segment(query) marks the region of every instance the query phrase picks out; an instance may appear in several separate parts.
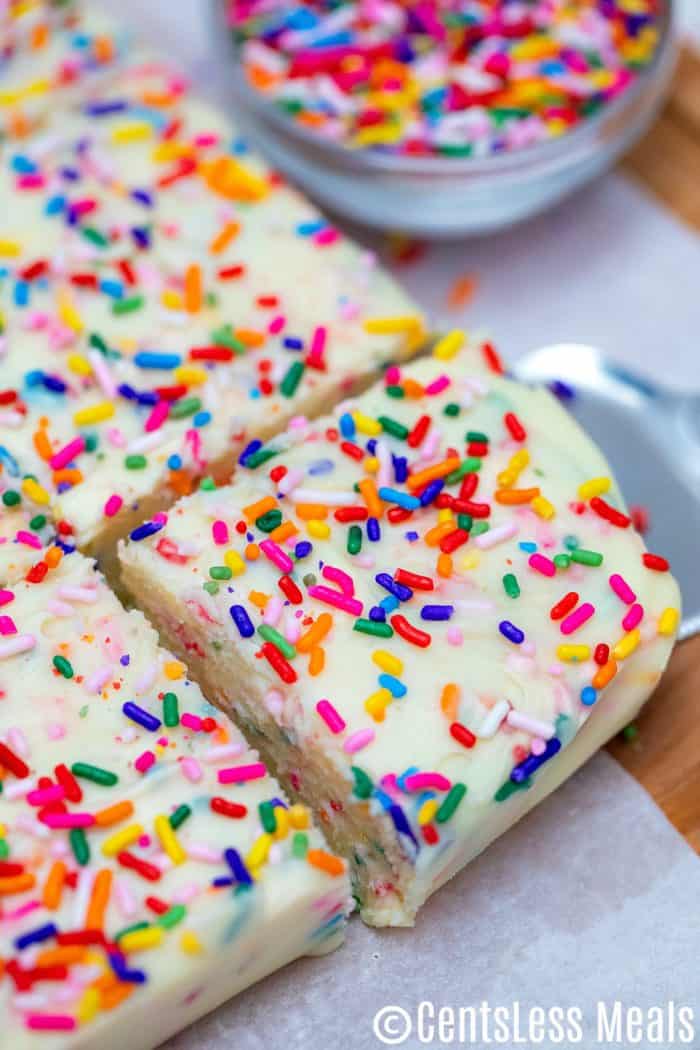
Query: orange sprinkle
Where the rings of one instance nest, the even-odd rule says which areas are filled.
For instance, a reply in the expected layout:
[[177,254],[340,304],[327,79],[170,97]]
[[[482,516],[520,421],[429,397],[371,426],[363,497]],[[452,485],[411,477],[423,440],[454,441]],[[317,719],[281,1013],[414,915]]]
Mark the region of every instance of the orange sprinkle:
[[441,462],[410,475],[407,480],[407,487],[411,490],[420,489],[429,482],[436,479],[444,477],[459,467],[461,460],[457,457],[449,457]]
[[[253,590],[249,593],[248,597],[252,604],[260,609],[264,609],[269,600],[270,596],[262,592]],[[299,647],[297,643],[297,650]]]
[[57,910],[60,904],[66,871],[66,865],[61,861],[57,860],[52,865],[43,888],[42,897],[42,903],[49,910]]
[[101,827],[108,827],[127,819],[133,815],[134,807],[133,803],[129,800],[124,800],[97,811],[94,815],[96,824]]
[[320,504],[297,504],[295,507],[295,512],[300,519],[305,520],[322,520],[328,517],[329,509],[327,506]]
[[43,460],[48,461],[53,454],[50,441],[43,422],[33,434],[33,443],[36,451]]
[[277,502],[275,498],[271,496],[266,496],[254,503],[250,504],[243,508],[243,513],[249,523],[253,522],[263,515],[276,508]]
[[313,866],[322,870],[331,875],[337,876],[342,874],[345,869],[344,861],[322,849],[312,849],[307,852],[306,859]]
[[402,379],[402,386],[405,397],[412,399],[419,399],[423,397],[425,393],[425,390],[422,384],[417,381],[410,378]]
[[447,304],[450,309],[457,309],[465,306],[473,299],[477,285],[477,279],[475,275],[471,274],[464,274],[456,279],[453,283],[448,292],[447,299]]
[[30,873],[26,873],[18,875],[0,878],[0,896],[7,896],[21,893],[33,888],[36,883],[36,879],[34,875]]
[[9,114],[8,121],[10,132],[10,137],[20,139],[24,138],[31,132],[31,125],[21,110],[14,110]]
[[256,561],[260,556],[260,551],[259,547],[256,543],[250,542],[246,547],[244,553],[246,560],[251,561]]
[[87,953],[87,947],[80,945],[66,945],[53,948],[47,949],[39,954],[36,960],[36,966],[47,966],[62,965],[69,966],[81,963],[84,960]]
[[113,875],[111,870],[107,868],[102,868],[98,872],[94,880],[90,900],[88,906],[85,924],[89,929],[103,929],[105,914],[111,892]]
[[171,660],[164,663],[163,668],[165,675],[169,680],[174,681],[182,679],[185,674],[185,665],[179,661],[175,660]]
[[437,574],[442,578],[446,579],[451,577],[453,570],[453,561],[451,556],[445,553],[441,553],[438,558],[437,563]]
[[330,613],[322,612],[315,621],[304,634],[300,636],[296,643],[297,652],[302,653],[308,653],[324,639],[330,630],[333,624],[333,618]]
[[202,285],[202,276],[201,267],[197,264],[192,264],[187,267],[185,278],[184,293],[185,309],[190,313],[196,313],[201,309],[203,296]]
[[114,55],[113,40],[108,36],[94,38],[94,51],[96,60],[101,63],[107,63],[111,61]]
[[40,23],[32,28],[30,48],[35,51],[43,49],[47,43],[49,38],[49,26],[45,23]]
[[617,664],[615,660],[609,659],[604,666],[599,668],[592,680],[592,684],[595,689],[599,690],[603,688],[614,678],[617,673]]
[[239,328],[234,330],[235,338],[249,348],[256,348],[264,345],[266,338],[265,334],[256,330],[244,328]]
[[193,481],[189,474],[184,470],[170,470],[168,481],[169,486],[173,489],[176,494],[181,496],[191,494],[193,487]]
[[499,504],[511,506],[514,505],[521,505],[529,503],[535,498],[540,495],[540,491],[539,487],[534,487],[525,489],[502,489],[495,492],[494,498]]
[[43,559],[50,568],[54,568],[58,566],[63,556],[63,551],[59,546],[55,546],[48,549]]
[[57,487],[63,483],[67,483],[73,486],[81,483],[84,477],[82,471],[76,468],[66,468],[52,472],[53,485]]
[[231,220],[225,224],[221,230],[212,240],[210,244],[209,249],[212,254],[219,254],[230,244],[240,231],[240,224]]
[[444,537],[455,530],[455,523],[452,519],[448,521],[441,522],[429,529],[423,538],[424,542],[430,547],[436,547]]
[[460,688],[454,683],[448,683],[442,690],[440,702],[441,710],[451,723],[457,719],[458,708],[460,696]]
[[292,521],[284,521],[269,534],[269,538],[279,544],[284,542],[291,537],[297,534],[298,530]]
[[309,661],[309,674],[312,676],[316,676],[321,673],[325,665],[325,650],[319,646],[315,646],[311,651]]
[[384,504],[378,495],[376,485],[372,478],[363,478],[358,484],[359,491],[371,516],[378,518],[383,517]]
[[103,1010],[110,1010],[116,1007],[130,995],[137,986],[136,984],[115,981],[111,986],[100,991],[100,1005]]

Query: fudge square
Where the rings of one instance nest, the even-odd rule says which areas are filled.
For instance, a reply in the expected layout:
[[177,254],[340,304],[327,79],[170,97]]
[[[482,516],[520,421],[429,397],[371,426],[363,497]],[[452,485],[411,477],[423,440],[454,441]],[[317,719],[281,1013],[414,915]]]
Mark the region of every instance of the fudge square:
[[328,852],[303,805],[290,805],[260,759],[222,713],[210,707],[180,661],[159,647],[154,630],[138,612],[125,612],[89,559],[51,547],[37,558],[27,577],[0,587],[0,957],[4,963],[0,991],[4,1045],[19,1050],[78,1048],[151,1048],[227,998],[300,955],[328,951],[342,940],[344,920],[351,898],[344,862]]
[[371,924],[410,924],[428,896],[581,765],[602,743],[628,723],[655,686],[671,650],[678,622],[679,591],[663,557],[646,552],[601,452],[547,390],[526,388],[507,379],[490,344],[471,346],[455,331],[439,341],[431,358],[387,371],[384,382],[315,424],[300,421],[251,457],[229,488],[204,485],[165,515],[136,529],[121,552],[125,584],[171,645],[184,656],[210,699],[235,717],[290,792],[312,806],[334,848],[349,858],[363,917]]
[[[194,480],[209,473],[227,480],[243,449],[283,428],[296,414],[317,415],[377,377],[386,363],[415,353],[424,338],[420,313],[369,253],[349,240],[251,153],[222,114],[201,103],[167,62],[122,44],[123,31],[113,30],[114,60],[100,74],[76,76],[73,91],[62,94],[35,136],[5,145],[0,155],[0,358],[0,488],[70,527],[81,550],[106,560],[118,537],[186,492]],[[65,31],[68,57],[81,30],[82,5],[76,5]],[[89,18],[85,28],[86,55],[96,46]]]

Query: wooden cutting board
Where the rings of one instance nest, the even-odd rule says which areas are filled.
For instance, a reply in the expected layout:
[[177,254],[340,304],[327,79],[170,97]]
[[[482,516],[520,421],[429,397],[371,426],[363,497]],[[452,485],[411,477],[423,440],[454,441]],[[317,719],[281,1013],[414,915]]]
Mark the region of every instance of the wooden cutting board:
[[[693,848],[700,854],[700,640],[700,635],[677,646],[661,684],[636,722],[637,735],[632,740],[619,737],[609,744],[608,750],[646,789]],[[687,223],[700,231],[700,56],[685,49],[681,54],[670,98],[654,127],[622,163],[622,170],[643,185]]]

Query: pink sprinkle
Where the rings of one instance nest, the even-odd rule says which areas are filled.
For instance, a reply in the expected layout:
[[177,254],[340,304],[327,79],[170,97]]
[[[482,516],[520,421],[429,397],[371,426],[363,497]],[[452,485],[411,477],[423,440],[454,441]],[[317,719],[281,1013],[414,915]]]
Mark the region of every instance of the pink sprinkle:
[[352,577],[342,569],[328,565],[324,565],[322,572],[324,578],[336,583],[340,588],[344,595],[351,597],[354,595],[355,587]]
[[266,768],[263,762],[258,762],[246,765],[228,768],[219,770],[217,776],[219,783],[225,784],[232,783],[241,783],[256,779],[260,779],[266,775]]
[[325,365],[323,359],[327,335],[327,328],[320,326],[314,330],[311,341],[310,349],[306,359],[306,364],[318,370],[325,370]]
[[201,729],[202,719],[194,714],[187,712],[181,715],[180,720],[181,724],[194,731],[198,731]]
[[287,574],[293,572],[294,564],[291,558],[283,551],[281,547],[272,540],[267,539],[259,543],[259,548],[271,562],[279,568],[281,572]]
[[146,750],[135,760],[134,765],[138,772],[144,774],[156,763],[156,756],[152,751]]
[[1,615],[0,618],[0,635],[6,636],[16,634],[17,632],[16,626],[11,616]]
[[393,365],[386,370],[385,379],[386,384],[390,386],[399,384],[401,376],[401,372],[399,366]]
[[269,334],[279,334],[286,325],[286,318],[282,315],[278,315],[269,323],[268,328]]
[[308,594],[315,599],[335,607],[356,617],[361,615],[363,607],[362,602],[357,599],[353,598],[321,585],[315,585],[308,588]]
[[35,549],[41,549],[42,545],[41,541],[35,534],[22,530],[18,530],[15,537],[18,542]]
[[636,601],[636,596],[634,592],[624,579],[618,574],[612,574],[609,579],[610,586],[614,592],[625,604],[630,605]]
[[167,400],[163,399],[155,403],[144,425],[145,432],[153,432],[159,429],[167,419],[170,411],[170,406]]
[[63,468],[85,450],[85,438],[80,434],[52,456],[49,462],[52,470],[59,470]]
[[24,1017],[24,1021],[25,1027],[31,1030],[48,1031],[73,1031],[77,1026],[77,1022],[75,1018],[69,1015],[53,1014],[29,1014]]
[[337,734],[342,732],[346,727],[346,723],[332,704],[326,699],[322,699],[317,703],[316,708],[318,713],[324,721],[332,733]]
[[215,544],[220,545],[224,545],[228,543],[229,539],[229,530],[225,521],[221,520],[216,520],[212,525],[212,536]]
[[185,757],[180,760],[180,766],[184,776],[191,782],[198,782],[202,776],[202,770],[198,761],[191,757]]
[[424,388],[427,395],[432,396],[436,395],[442,392],[450,386],[450,380],[448,376],[443,374],[430,383],[429,385]]
[[583,603],[561,622],[560,628],[562,633],[566,635],[570,635],[579,629],[588,619],[594,615],[595,609],[593,605],[589,603]]
[[55,829],[86,828],[91,826],[95,823],[95,819],[93,815],[88,813],[77,813],[71,812],[65,813],[51,812],[38,814],[39,819],[50,828]]
[[85,685],[90,693],[99,693],[109,680],[112,674],[112,670],[111,666],[105,666],[96,670],[88,679]]
[[375,737],[375,731],[368,727],[367,729],[359,730],[349,736],[343,743],[343,748],[346,753],[352,754],[363,749],[371,743]]
[[0,589],[0,606],[3,606],[13,601],[15,596],[13,591],[5,589]]
[[45,178],[43,174],[39,172],[34,173],[29,173],[19,176],[16,180],[16,186],[20,189],[29,189],[42,188],[45,184]]
[[625,631],[630,631],[637,627],[643,618],[644,614],[643,607],[638,602],[637,604],[632,605],[623,619],[622,626]]
[[447,640],[449,644],[455,647],[462,646],[464,638],[462,630],[456,626],[450,626],[447,631]]
[[338,231],[332,228],[326,228],[314,234],[312,239],[315,244],[319,246],[326,246],[331,245],[340,239],[340,235]]
[[451,787],[451,781],[442,774],[435,772],[421,772],[412,774],[404,779],[403,783],[406,791],[412,792],[431,788],[442,791],[449,791]]
[[65,795],[64,788],[60,785],[54,785],[43,789],[36,789],[28,793],[26,797],[29,804],[36,806],[42,806],[53,802],[62,801]]
[[540,553],[534,553],[528,558],[528,563],[531,568],[545,576],[552,577],[556,575],[556,567],[553,561]]
[[104,504],[104,516],[111,517],[116,515],[123,505],[123,498],[117,494],[112,494]]

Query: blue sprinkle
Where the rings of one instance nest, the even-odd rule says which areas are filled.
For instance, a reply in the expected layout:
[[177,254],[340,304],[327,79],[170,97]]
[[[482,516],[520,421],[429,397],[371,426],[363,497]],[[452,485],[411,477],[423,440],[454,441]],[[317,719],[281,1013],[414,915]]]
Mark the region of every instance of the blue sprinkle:
[[19,307],[27,306],[29,301],[30,287],[28,282],[20,280],[15,282],[13,296],[15,305]]
[[341,435],[346,439],[350,439],[354,438],[356,431],[354,420],[348,412],[342,414],[339,420],[339,427]]
[[224,857],[237,881],[244,884],[252,884],[252,878],[247,869],[238,851],[234,847],[230,847],[224,850]]
[[211,885],[216,888],[222,888],[232,886],[234,882],[233,878],[226,876],[218,876],[212,880]]
[[415,530],[411,530],[407,532],[406,531],[405,536],[406,540],[412,543],[417,541],[419,539],[419,535]]
[[383,588],[400,601],[408,601],[413,595],[412,589],[400,583],[396,582],[389,573],[383,572],[375,575],[375,581]]
[[149,207],[153,207],[153,197],[147,190],[139,189],[135,189],[131,191],[130,196],[137,202]]
[[132,359],[134,364],[138,367],[145,369],[162,369],[171,370],[182,364],[182,355],[177,353],[144,350],[136,353]]
[[391,613],[401,606],[399,601],[394,595],[389,595],[379,603],[381,608],[385,610],[386,613]]
[[431,621],[445,621],[450,619],[454,611],[453,605],[426,605],[422,607],[420,615],[422,620]]
[[173,453],[169,457],[167,461],[168,468],[175,471],[179,470],[182,466],[182,459],[180,455]]
[[504,620],[499,623],[499,631],[505,638],[515,644],[521,645],[525,638],[524,632],[509,621]]
[[335,469],[335,465],[333,461],[329,459],[322,459],[313,462],[308,468],[308,474],[312,476],[317,476],[331,473]]
[[294,552],[296,560],[300,560],[308,556],[311,552],[313,548],[311,542],[307,541],[300,541],[295,546]]
[[142,524],[134,529],[130,534],[130,539],[137,542],[145,539],[160,531],[164,527],[164,522],[150,521]]
[[284,338],[283,342],[283,346],[288,349],[293,350],[302,350],[304,346],[303,340],[297,337],[288,336]]
[[401,698],[407,694],[407,688],[398,678],[386,673],[382,673],[378,679],[380,686],[387,689],[391,693],[394,698]]
[[405,792],[406,791],[405,780],[409,777],[420,771],[419,766],[410,766],[395,778],[400,789]]
[[319,219],[320,220],[311,221],[298,224],[295,231],[301,236],[308,237],[320,232],[324,229],[326,224],[323,220]]
[[139,984],[145,983],[147,978],[145,972],[137,969],[129,969],[123,956],[119,953],[109,953],[108,957],[112,970],[119,980],[130,983]]
[[369,616],[370,620],[374,622],[386,622],[386,612],[384,608],[380,605],[381,606],[374,606],[370,609]]
[[262,447],[262,441],[258,439],[254,439],[244,448],[240,454],[238,461],[240,465],[244,466],[247,459]]
[[384,810],[390,810],[394,803],[392,798],[381,788],[375,788],[373,792],[373,796],[379,803]]
[[369,438],[366,444],[366,450],[369,455],[375,455],[377,443],[376,438]]
[[97,101],[85,104],[83,108],[85,113],[89,116],[95,116],[97,117],[106,116],[125,111],[128,109],[128,101],[120,99],[114,99],[112,100]]
[[99,290],[106,295],[117,300],[123,298],[124,290],[122,283],[114,280],[103,279],[99,283]]
[[11,477],[19,477],[21,472],[19,465],[16,459],[5,446],[0,445],[0,463],[5,466]]
[[419,844],[401,807],[393,803],[389,810],[389,814],[393,822],[397,832],[406,836],[410,839],[419,850]]
[[372,542],[378,542],[381,537],[381,531],[379,523],[377,519],[373,517],[368,517],[366,524],[366,531],[368,539]]
[[426,507],[430,505],[437,497],[444,487],[444,481],[441,479],[436,479],[429,483],[421,494],[419,502],[421,506]]
[[23,934],[15,939],[14,944],[17,951],[21,951],[33,944],[42,942],[46,940],[54,938],[57,934],[58,930],[54,923],[48,923]]
[[144,728],[153,732],[157,731],[161,725],[161,721],[150,713],[133,702],[129,701],[122,705],[122,711],[124,715]]
[[592,706],[597,701],[597,691],[591,686],[586,686],[581,691],[580,698],[582,703],[586,706]]
[[537,543],[528,541],[524,541],[519,543],[519,548],[527,553],[533,553],[537,551],[538,547]]
[[415,496],[393,488],[383,486],[378,489],[378,494],[381,499],[387,502],[393,503],[407,510],[414,510],[421,506],[422,500]]
[[544,750],[540,755],[530,754],[525,760],[514,767],[511,772],[510,779],[515,783],[522,783],[546,762],[561,750],[561,742],[558,738],[554,737],[548,741]]
[[404,484],[408,475],[408,462],[406,457],[392,456],[395,480],[397,484]]
[[233,604],[229,610],[231,616],[235,623],[241,637],[246,638],[252,637],[255,632],[255,628],[244,606],[239,604]]
[[67,389],[67,384],[58,376],[43,374],[41,380],[42,385],[48,390],[55,393],[65,393]]
[[212,417],[211,413],[205,409],[197,412],[193,417],[192,422],[195,427],[200,428],[206,426],[211,421]]
[[11,163],[11,167],[13,171],[22,174],[30,174],[37,171],[37,166],[28,156],[17,154],[13,156]]

